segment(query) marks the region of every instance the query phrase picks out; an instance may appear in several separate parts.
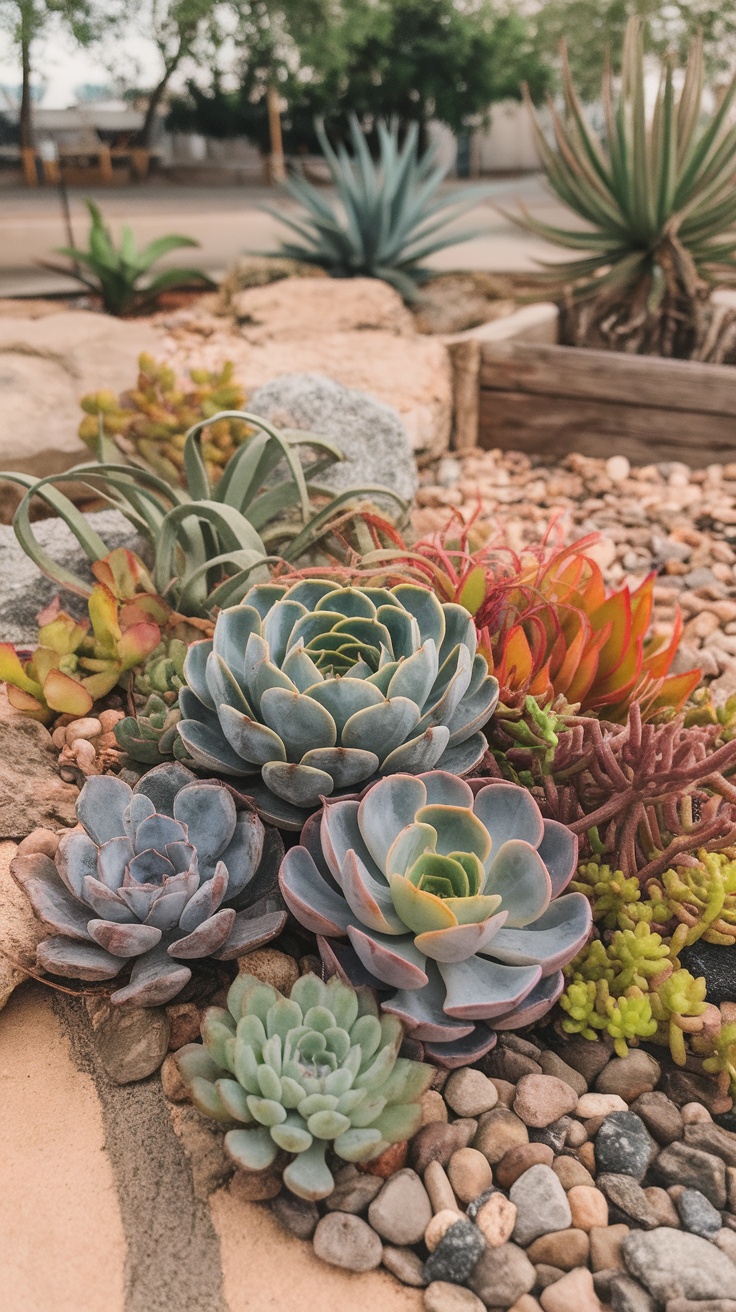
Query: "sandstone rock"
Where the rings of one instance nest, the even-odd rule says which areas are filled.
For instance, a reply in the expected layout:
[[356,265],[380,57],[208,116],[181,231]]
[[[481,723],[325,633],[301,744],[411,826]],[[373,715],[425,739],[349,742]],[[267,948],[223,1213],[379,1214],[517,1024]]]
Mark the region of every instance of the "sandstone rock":
[[552,1265],[563,1271],[568,1271],[587,1263],[589,1255],[589,1240],[587,1234],[579,1229],[571,1228],[540,1236],[527,1248],[527,1255],[531,1262]]
[[540,1300],[543,1312],[567,1312],[574,1307],[577,1312],[602,1312],[601,1305],[595,1292],[591,1272],[582,1267],[568,1273],[560,1280],[545,1289],[541,1295]]
[[73,785],[62,782],[55,770],[55,753],[48,731],[40,724],[8,708],[4,687],[0,692],[0,839],[21,838],[40,827],[76,824],[75,808],[78,791]]
[[480,1070],[467,1067],[453,1071],[443,1089],[445,1101],[457,1115],[464,1117],[475,1117],[492,1109],[498,1101],[498,1092],[495,1086]]
[[468,1281],[469,1286],[480,1298],[487,1308],[508,1308],[533,1288],[535,1281],[535,1270],[522,1249],[512,1242],[496,1248],[486,1248],[477,1262]]
[[91,1020],[95,1046],[105,1070],[115,1083],[122,1085],[144,1079],[160,1067],[168,1050],[170,1030],[169,1020],[164,1007],[136,1008],[124,1008],[114,1007],[101,997],[87,997],[86,1004]]
[[89,451],[76,433],[82,416],[78,402],[84,393],[106,388],[118,393],[136,384],[138,355],[143,351],[157,352],[157,334],[143,321],[127,321],[96,313],[66,310],[37,319],[0,318],[0,374],[2,389],[3,424],[0,439],[0,469],[14,469],[40,476],[61,472],[82,459]]
[[325,279],[296,277],[282,279],[264,286],[247,288],[234,295],[231,306],[243,335],[247,340],[259,343],[270,339],[299,340],[319,334],[341,332],[379,330],[410,337],[415,335],[413,318],[399,294],[387,283],[374,278]]
[[161,1067],[161,1081],[164,1095],[170,1102],[181,1103],[188,1101],[189,1095],[188,1089],[181,1076],[174,1054],[170,1053],[166,1057]]
[[573,1226],[585,1231],[589,1231],[594,1227],[606,1227],[608,1220],[608,1205],[604,1194],[599,1190],[586,1185],[573,1186],[568,1192],[567,1197],[571,1212]]
[[175,1003],[165,1007],[170,1026],[169,1043],[169,1051],[174,1052],[186,1044],[197,1041],[200,1036],[200,1010],[194,1003]]
[[498,1248],[510,1240],[516,1224],[516,1208],[509,1198],[498,1189],[479,1207],[475,1217],[475,1223],[486,1241],[493,1248]]
[[381,1191],[369,1206],[368,1215],[370,1224],[379,1235],[394,1245],[412,1245],[420,1241],[432,1215],[432,1207],[426,1190],[417,1173],[409,1168],[398,1172],[385,1183]]
[[9,865],[16,853],[16,844],[2,840],[0,844],[0,928],[0,1009],[4,1007],[16,987],[28,977],[22,966],[27,965],[31,970],[37,971],[35,957],[37,944],[48,934],[47,928],[37,921],[25,893],[17,886],[9,872]]
[[288,954],[272,948],[262,948],[254,951],[238,959],[239,974],[248,974],[270,985],[276,990],[288,995],[299,976],[299,967],[295,959]]
[[421,1126],[438,1122],[447,1122],[448,1118],[447,1106],[443,1097],[439,1091],[429,1088],[421,1098]]
[[515,1114],[503,1106],[497,1106],[480,1117],[478,1130],[472,1145],[484,1154],[492,1166],[495,1166],[509,1149],[528,1142],[528,1129]]
[[[257,389],[248,402],[248,410],[284,429],[296,429],[318,434],[339,448],[345,459],[319,476],[319,483],[336,491],[378,484],[388,487],[408,502],[412,501],[418,485],[414,456],[405,425],[394,408],[318,374],[301,375],[288,373]],[[390,510],[396,504],[385,498],[381,504]]]
[[655,1298],[663,1302],[679,1296],[701,1300],[720,1297],[726,1291],[736,1288],[736,1265],[714,1245],[699,1236],[666,1228],[658,1228],[647,1233],[632,1231],[625,1239],[622,1246],[625,1263],[630,1274],[641,1282]]
[[590,1251],[590,1262],[593,1272],[608,1269],[624,1269],[624,1263],[622,1251],[623,1240],[630,1231],[630,1227],[623,1224],[616,1224],[603,1227],[593,1227],[589,1233]]
[[484,1312],[484,1303],[470,1290],[457,1285],[441,1281],[435,1281],[424,1290],[424,1305],[427,1312]]
[[383,1250],[381,1241],[373,1229],[359,1217],[347,1213],[333,1212],[323,1217],[319,1222],[314,1233],[313,1244],[316,1255],[323,1261],[350,1271],[361,1272],[372,1270],[381,1265]]
[[423,1261],[411,1248],[396,1247],[383,1245],[383,1265],[401,1282],[412,1287],[421,1288],[425,1283],[423,1275]]
[[518,1210],[514,1234],[515,1242],[525,1246],[541,1235],[568,1228],[571,1223],[571,1214],[566,1195],[557,1177],[549,1166],[537,1165],[532,1167],[516,1180],[510,1189],[510,1198]]
[[568,1083],[554,1076],[530,1074],[525,1076],[518,1082],[513,1107],[514,1111],[527,1126],[537,1128],[546,1127],[566,1114],[575,1110],[578,1100],[578,1095]]
[[467,1204],[477,1197],[493,1183],[492,1169],[485,1156],[475,1148],[464,1148],[453,1154],[448,1166],[449,1181],[456,1196],[460,1201]]

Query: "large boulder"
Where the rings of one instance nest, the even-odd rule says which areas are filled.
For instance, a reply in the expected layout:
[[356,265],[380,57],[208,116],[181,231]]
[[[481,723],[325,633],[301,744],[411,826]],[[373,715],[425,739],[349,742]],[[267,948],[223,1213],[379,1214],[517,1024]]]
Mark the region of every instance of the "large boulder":
[[5,1006],[14,989],[28,977],[24,965],[32,970],[37,971],[35,953],[38,943],[47,936],[48,930],[35,917],[28,898],[15,883],[10,874],[9,866],[17,850],[15,842],[0,841],[0,904],[2,908],[0,919],[0,1010]]
[[105,387],[117,392],[132,386],[137,375],[137,358],[142,351],[156,351],[157,338],[150,324],[142,321],[124,321],[105,315],[83,311],[65,311],[34,318],[0,317],[0,403],[3,419],[0,428],[0,470],[10,469],[40,476],[64,471],[88,455],[88,449],[77,435],[81,415],[79,403],[82,394]]
[[415,334],[413,318],[400,296],[389,284],[373,278],[336,279],[295,277],[239,292],[232,300],[232,308],[243,335],[251,342],[260,343],[271,339],[297,340],[318,334],[353,331],[380,330],[410,336]]
[[282,428],[302,430],[319,434],[339,447],[346,459],[320,475],[318,481],[337,492],[370,484],[383,484],[410,503],[417,490],[416,465],[404,423],[394,408],[318,374],[286,374],[257,389],[249,399],[247,409]]
[[[38,828],[55,828],[76,823],[75,809],[78,792],[76,786],[61,781],[56,768],[57,753],[48,730],[38,722],[9,707],[4,688],[0,692],[0,839],[22,839]],[[1,894],[0,905],[4,905]]]

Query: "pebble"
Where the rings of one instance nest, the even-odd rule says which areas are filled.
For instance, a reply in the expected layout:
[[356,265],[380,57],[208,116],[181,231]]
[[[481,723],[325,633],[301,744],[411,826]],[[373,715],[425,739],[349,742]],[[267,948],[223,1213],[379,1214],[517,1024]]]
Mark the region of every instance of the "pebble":
[[628,1105],[618,1094],[586,1093],[579,1099],[575,1115],[584,1121],[595,1117],[606,1117],[615,1111],[628,1111]]
[[627,1174],[638,1180],[642,1179],[648,1168],[652,1151],[652,1141],[643,1122],[635,1113],[619,1111],[607,1116],[596,1136],[595,1145],[595,1159],[597,1170],[604,1173]]
[[715,1237],[714,1241],[731,1259],[736,1264],[736,1233],[732,1230],[723,1228]]
[[383,1250],[380,1238],[366,1221],[349,1213],[332,1212],[323,1217],[319,1222],[314,1233],[313,1242],[314,1251],[319,1258],[329,1264],[354,1272],[365,1272],[377,1268],[382,1262]]
[[273,1214],[284,1229],[301,1239],[307,1241],[312,1239],[320,1219],[320,1213],[315,1203],[299,1198],[288,1191],[284,1191],[277,1197],[271,1200],[270,1206]]
[[377,1233],[394,1245],[404,1246],[417,1243],[423,1238],[425,1230],[432,1216],[432,1208],[427,1191],[417,1173],[410,1169],[403,1169],[387,1180],[377,1197],[369,1204],[368,1217],[370,1224]]
[[590,1173],[594,1173],[596,1169],[596,1163],[594,1146],[592,1142],[585,1142],[577,1150],[577,1155],[580,1161]]
[[56,832],[44,827],[40,827],[35,829],[19,843],[17,852],[19,856],[31,853],[40,853],[54,860],[63,831]]
[[491,1110],[498,1103],[498,1091],[490,1079],[479,1070],[469,1067],[453,1071],[444,1087],[444,1099],[447,1104],[459,1117],[475,1117]]
[[613,1042],[607,1038],[602,1040],[572,1039],[565,1043],[559,1050],[565,1062],[582,1075],[589,1086],[594,1083],[601,1072],[613,1055]]
[[685,1188],[680,1195],[676,1202],[677,1210],[684,1229],[692,1233],[711,1239],[722,1229],[721,1214],[698,1189]]
[[608,1204],[605,1196],[599,1189],[585,1185],[572,1187],[567,1193],[567,1199],[570,1207],[573,1227],[589,1232],[594,1227],[605,1227],[608,1222]]
[[435,1281],[424,1290],[424,1306],[427,1312],[485,1312],[484,1304],[472,1291],[459,1285],[441,1281]]
[[339,1179],[333,1192],[326,1201],[327,1210],[357,1214],[366,1211],[369,1205],[373,1201],[384,1186],[380,1178],[355,1171],[345,1178]]
[[661,1152],[653,1166],[652,1175],[663,1186],[678,1185],[700,1190],[715,1208],[721,1209],[725,1207],[727,1195],[725,1165],[720,1158],[680,1142],[672,1144]]
[[423,1268],[424,1264],[421,1258],[410,1248],[396,1247],[384,1244],[382,1263],[399,1280],[406,1285],[419,1288],[424,1286]]
[[513,1112],[503,1106],[498,1106],[480,1117],[478,1130],[472,1146],[482,1152],[492,1166],[496,1165],[511,1148],[528,1143],[529,1137],[527,1127]]
[[494,1049],[484,1060],[483,1069],[485,1074],[490,1077],[496,1077],[516,1085],[521,1078],[528,1074],[542,1074],[540,1063],[533,1058],[507,1047]]
[[548,1145],[533,1143],[522,1143],[508,1150],[497,1164],[495,1168],[495,1178],[498,1185],[503,1188],[508,1190],[519,1177],[533,1165],[540,1165],[552,1166],[555,1159],[552,1149]]
[[189,1101],[189,1091],[181,1076],[177,1062],[174,1055],[170,1053],[164,1060],[160,1072],[161,1083],[164,1096],[170,1101],[176,1103],[183,1103]]
[[631,471],[631,467],[628,458],[622,455],[615,455],[610,457],[606,460],[605,469],[608,476],[613,482],[618,483],[626,481],[629,477]]
[[736,1167],[736,1134],[726,1130],[710,1121],[706,1123],[700,1122],[690,1123],[686,1125],[684,1133],[685,1143],[690,1146],[720,1157],[728,1167]]
[[176,1003],[165,1007],[170,1023],[169,1049],[172,1053],[187,1044],[198,1040],[200,1035],[200,1010],[194,1003]]
[[650,1091],[640,1095],[632,1105],[632,1109],[643,1121],[649,1131],[658,1143],[665,1146],[683,1137],[684,1125],[682,1113],[671,1099],[659,1091]]
[[498,1095],[498,1102],[502,1105],[510,1109],[512,1106],[516,1091],[516,1085],[506,1080],[494,1077],[489,1077]]
[[545,1075],[552,1076],[562,1080],[569,1085],[579,1097],[586,1093],[588,1086],[585,1077],[568,1064],[559,1056],[550,1050],[545,1050],[539,1058],[539,1062]]
[[451,1283],[462,1284],[466,1283],[482,1254],[487,1250],[483,1236],[472,1222],[465,1220],[458,1220],[446,1232],[424,1265],[424,1277],[428,1284],[434,1281],[447,1281]]
[[[438,1161],[429,1163],[424,1174],[424,1185],[430,1200],[433,1212],[437,1213],[444,1210],[459,1211],[455,1194],[446,1171]],[[490,1168],[486,1162],[487,1169],[490,1173]],[[458,1151],[464,1152],[469,1150],[463,1149]],[[488,1184],[492,1183],[492,1172],[491,1179]]]
[[707,1108],[700,1103],[696,1102],[684,1104],[680,1109],[684,1126],[698,1123],[711,1123],[713,1118]]
[[624,1240],[622,1248],[628,1272],[642,1283],[652,1295],[663,1303],[675,1293],[675,1280],[681,1297],[699,1299],[717,1298],[736,1287],[736,1265],[715,1245],[699,1236],[682,1231],[661,1227],[648,1233],[633,1231]]
[[578,1148],[588,1139],[588,1132],[585,1125],[576,1120],[572,1120],[568,1127],[565,1139],[565,1147]]
[[419,1175],[423,1175],[430,1161],[439,1161],[444,1167],[448,1163],[453,1153],[460,1148],[466,1146],[464,1130],[456,1124],[433,1122],[422,1127],[412,1139],[409,1148],[409,1163]]
[[408,1155],[408,1142],[404,1141],[391,1144],[378,1156],[362,1164],[361,1168],[364,1172],[386,1180],[390,1178],[405,1167]]
[[531,1074],[523,1077],[518,1083],[513,1106],[513,1110],[528,1127],[545,1128],[577,1108],[578,1095],[570,1085],[556,1076],[541,1074]]
[[599,1174],[596,1183],[609,1202],[624,1219],[646,1229],[654,1229],[661,1223],[648,1200],[645,1192],[641,1186],[632,1176],[623,1174]]
[[535,1284],[535,1269],[522,1249],[512,1242],[495,1248],[487,1247],[480,1256],[468,1280],[469,1286],[488,1308],[510,1308],[524,1295],[529,1293]]
[[610,1282],[609,1291],[613,1312],[657,1312],[657,1306],[652,1298],[640,1284],[629,1276],[624,1274],[614,1274]]
[[536,1280],[535,1284],[538,1289],[543,1289],[561,1278],[565,1274],[560,1268],[547,1264],[539,1263],[535,1265]]
[[628,1105],[643,1093],[652,1091],[656,1086],[661,1076],[661,1068],[658,1062],[648,1053],[640,1049],[632,1049],[625,1058],[615,1057],[607,1064],[596,1081],[596,1091],[605,1094],[618,1094]]
[[452,1123],[452,1128],[456,1133],[458,1141],[457,1146],[459,1148],[471,1145],[477,1133],[479,1124],[478,1119],[465,1117],[456,1119]]
[[74,720],[67,725],[65,733],[67,743],[70,744],[79,739],[88,740],[96,737],[103,732],[101,721],[95,717],[86,717]]
[[562,1279],[547,1287],[541,1294],[540,1301],[543,1312],[569,1312],[573,1308],[578,1312],[601,1312],[601,1305],[594,1288],[592,1274],[585,1268],[581,1267],[566,1274]]
[[552,1167],[564,1188],[568,1190],[576,1186],[594,1186],[594,1178],[582,1163],[572,1156],[560,1156],[553,1160]]
[[730,1110],[734,1101],[727,1095],[722,1094],[715,1081],[686,1070],[675,1069],[665,1071],[660,1082],[660,1089],[680,1107],[686,1104],[695,1103],[704,1106],[711,1115],[716,1115]]
[[498,1189],[492,1193],[477,1211],[474,1218],[475,1222],[488,1244],[492,1247],[497,1247],[509,1241],[513,1233],[516,1222],[517,1210],[515,1205]]
[[644,1189],[644,1193],[649,1205],[657,1219],[659,1225],[664,1225],[679,1228],[680,1222],[673,1200],[667,1191],[657,1186],[649,1186]]
[[[470,1203],[493,1184],[493,1171],[486,1157],[475,1148],[463,1148],[454,1153],[447,1168],[449,1182],[456,1197],[463,1203]],[[431,1194],[425,1172],[425,1186]]]
[[611,1269],[624,1269],[624,1263],[622,1251],[622,1244],[624,1239],[630,1232],[630,1227],[624,1224],[613,1224],[601,1228],[595,1227],[589,1232],[590,1252],[590,1262],[593,1272]]
[[447,1106],[441,1093],[434,1089],[429,1089],[423,1095],[421,1101],[421,1126],[437,1122],[448,1122]]
[[514,1232],[514,1241],[525,1246],[541,1235],[568,1228],[571,1223],[571,1214],[566,1194],[558,1178],[549,1166],[540,1164],[532,1167],[516,1180],[510,1189],[510,1198],[518,1210]]
[[565,1115],[544,1127],[529,1127],[529,1137],[532,1142],[542,1143],[550,1146],[555,1154],[561,1151],[565,1143],[569,1129],[572,1123],[571,1118]]
[[452,1226],[458,1223],[460,1215],[456,1209],[444,1209],[435,1213],[428,1224],[424,1233],[424,1242],[430,1253],[435,1251],[443,1237]]
[[138,1008],[114,1007],[101,997],[87,996],[86,1007],[91,1020],[94,1046],[107,1073],[115,1083],[122,1085],[145,1079],[160,1067],[168,1051],[170,1035],[170,1023],[165,1009],[161,1007]]
[[580,1229],[571,1228],[540,1236],[527,1249],[527,1255],[532,1262],[552,1265],[564,1271],[571,1270],[588,1262],[590,1248],[588,1235]]

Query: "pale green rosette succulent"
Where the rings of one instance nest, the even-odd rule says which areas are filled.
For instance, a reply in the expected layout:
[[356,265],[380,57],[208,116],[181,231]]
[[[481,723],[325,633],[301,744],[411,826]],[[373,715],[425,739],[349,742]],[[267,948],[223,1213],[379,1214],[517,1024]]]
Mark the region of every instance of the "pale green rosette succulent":
[[358,991],[334,978],[325,984],[311,973],[295,982],[289,999],[246,973],[233,982],[228,994],[227,1009],[212,1007],[205,1014],[202,1029],[204,1044],[188,1044],[176,1054],[177,1064],[194,1103],[203,1114],[224,1123],[237,1123],[248,1128],[231,1128],[225,1136],[225,1148],[232,1160],[245,1171],[265,1171],[283,1154],[293,1155],[282,1176],[288,1188],[302,1198],[316,1200],[329,1196],[335,1181],[324,1157],[328,1148],[348,1163],[374,1159],[392,1143],[405,1141],[420,1127],[420,1100],[435,1074],[432,1067],[398,1056],[404,1033],[398,1018],[380,1015],[369,990]]
[[390,589],[342,587],[325,580],[303,580],[288,588],[277,583],[254,586],[240,605],[223,610],[218,617],[213,639],[192,644],[185,663],[186,688],[181,689],[179,734],[195,764],[210,772],[253,779],[247,789],[264,817],[285,828],[298,829],[323,796],[364,788],[374,777],[402,772],[419,773],[438,766],[460,776],[477,767],[488,745],[480,731],[497,705],[498,685],[477,649],[474,620],[460,605],[440,603],[430,591],[407,583]]

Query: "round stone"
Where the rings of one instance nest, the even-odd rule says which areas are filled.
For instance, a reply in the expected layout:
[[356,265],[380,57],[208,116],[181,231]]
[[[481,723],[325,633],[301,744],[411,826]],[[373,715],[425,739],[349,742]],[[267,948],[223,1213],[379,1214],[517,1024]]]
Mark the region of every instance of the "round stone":
[[492,1247],[497,1247],[508,1242],[511,1238],[516,1222],[517,1211],[515,1206],[500,1190],[496,1190],[486,1200],[478,1210],[475,1216],[475,1223],[481,1231],[487,1243]]
[[326,1210],[359,1214],[366,1211],[369,1205],[380,1191],[383,1186],[382,1180],[378,1177],[361,1173],[354,1169],[346,1168],[345,1172],[340,1171],[334,1191],[326,1200]]
[[582,1120],[586,1120],[597,1117],[606,1117],[615,1111],[628,1111],[628,1104],[617,1094],[586,1093],[579,1099],[575,1115]]
[[617,483],[626,481],[629,477],[631,470],[630,462],[626,456],[620,455],[615,455],[608,458],[606,462],[606,474],[612,482]]
[[576,1312],[599,1312],[600,1303],[595,1291],[592,1274],[586,1267],[580,1267],[569,1272],[558,1281],[550,1285],[541,1293],[540,1300],[543,1312],[568,1312],[574,1308]]
[[271,1201],[271,1211],[283,1227],[288,1231],[304,1241],[312,1239],[320,1219],[319,1211],[315,1203],[300,1198],[287,1191],[285,1191]]
[[543,1051],[539,1059],[544,1074],[557,1077],[567,1083],[577,1093],[579,1097],[586,1093],[588,1088],[587,1081],[583,1075],[565,1062],[560,1056],[550,1050]]
[[250,974],[261,981],[270,985],[278,991],[288,995],[299,976],[299,968],[297,960],[288,954],[272,948],[258,949],[239,959],[239,970],[241,974]]
[[560,1156],[553,1161],[552,1166],[563,1187],[567,1191],[576,1186],[581,1185],[593,1186],[594,1182],[593,1177],[583,1164],[576,1158],[571,1156]]
[[428,1284],[434,1281],[446,1281],[464,1285],[486,1247],[484,1237],[479,1230],[472,1222],[458,1218],[446,1232],[425,1263],[424,1276]]
[[645,1092],[637,1098],[632,1106],[632,1110],[641,1118],[649,1131],[659,1144],[666,1146],[682,1137],[684,1132],[684,1118],[679,1108],[664,1094],[658,1091]]
[[548,1145],[535,1143],[525,1143],[509,1149],[495,1167],[495,1178],[498,1185],[504,1189],[510,1189],[513,1184],[526,1170],[535,1165],[543,1165],[552,1166],[554,1159],[553,1151]]
[[485,1312],[485,1306],[479,1298],[470,1290],[456,1284],[442,1281],[433,1281],[424,1291],[424,1306],[427,1312]]
[[584,1185],[578,1185],[568,1190],[567,1197],[571,1212],[573,1227],[589,1232],[593,1227],[605,1227],[608,1223],[608,1204],[604,1194],[599,1189]]
[[703,1300],[722,1298],[725,1291],[733,1290],[736,1277],[736,1266],[715,1244],[699,1236],[684,1231],[661,1227],[646,1233],[635,1229],[625,1238],[622,1248],[627,1269],[663,1306],[671,1297],[674,1275],[678,1294],[682,1299]]
[[470,1203],[493,1183],[493,1171],[486,1157],[475,1148],[463,1148],[452,1155],[447,1170],[449,1181],[456,1196],[463,1203]]
[[467,1145],[466,1135],[461,1125],[438,1122],[432,1122],[421,1127],[410,1142],[409,1157],[410,1164],[419,1175],[423,1175],[429,1162],[437,1160],[445,1167],[454,1151]]
[[529,1136],[527,1128],[518,1116],[504,1106],[498,1106],[480,1117],[479,1127],[472,1146],[482,1152],[492,1166],[496,1165],[509,1149],[528,1142]]
[[441,1092],[430,1088],[423,1095],[421,1101],[421,1126],[435,1123],[446,1123],[448,1119],[447,1107]]
[[648,1053],[640,1049],[633,1049],[624,1058],[616,1057],[609,1062],[596,1080],[596,1091],[605,1094],[618,1094],[628,1105],[643,1093],[650,1092],[656,1087],[661,1075],[661,1068],[658,1062]]
[[676,1205],[683,1228],[692,1233],[711,1239],[720,1231],[722,1224],[721,1214],[698,1189],[685,1188],[676,1201]]
[[480,1071],[469,1067],[456,1070],[451,1074],[444,1087],[444,1097],[447,1104],[459,1117],[475,1117],[491,1110],[498,1101],[498,1093],[492,1081]]
[[399,1280],[404,1284],[412,1287],[421,1288],[425,1283],[423,1275],[423,1261],[412,1249],[383,1245],[383,1265]]
[[568,1083],[552,1075],[529,1074],[524,1076],[518,1083],[513,1109],[516,1114],[527,1126],[539,1129],[546,1127],[577,1108],[578,1095]]
[[443,1210],[459,1211],[454,1191],[446,1171],[438,1161],[429,1162],[424,1174],[424,1185],[430,1200],[432,1209],[435,1214]]
[[594,1228],[589,1232],[590,1250],[590,1264],[593,1272],[616,1269],[621,1271],[624,1267],[622,1252],[622,1244],[624,1239],[630,1232],[630,1227],[624,1224],[607,1225],[603,1228]]
[[363,1219],[351,1214],[334,1212],[327,1215],[320,1220],[314,1233],[313,1242],[314,1251],[319,1258],[329,1264],[354,1272],[365,1272],[376,1268],[381,1264],[383,1251],[381,1241],[373,1229]]
[[524,1247],[541,1235],[568,1228],[571,1224],[571,1213],[565,1192],[557,1177],[549,1166],[537,1165],[532,1167],[516,1180],[510,1191],[510,1198],[518,1210],[514,1232],[514,1241]]
[[425,1245],[430,1253],[435,1251],[444,1236],[451,1227],[458,1223],[461,1217],[455,1209],[443,1209],[433,1216],[425,1229],[424,1238]]
[[476,1264],[468,1280],[469,1287],[477,1294],[488,1308],[509,1308],[530,1291],[535,1283],[535,1269],[522,1249],[514,1243],[507,1243],[496,1248],[486,1247]]
[[587,1233],[577,1228],[570,1228],[540,1236],[527,1248],[527,1256],[535,1265],[541,1263],[554,1266],[563,1271],[568,1271],[587,1263],[589,1254],[589,1239]]
[[642,1120],[634,1112],[613,1112],[606,1118],[596,1135],[595,1144],[595,1159],[597,1170],[604,1173],[627,1174],[640,1181],[645,1176],[652,1154],[652,1141]]
[[419,1176],[412,1169],[405,1169],[398,1172],[385,1183],[381,1191],[369,1206],[368,1217],[371,1226],[383,1238],[395,1245],[412,1245],[420,1242],[432,1215],[432,1208],[428,1194]]

